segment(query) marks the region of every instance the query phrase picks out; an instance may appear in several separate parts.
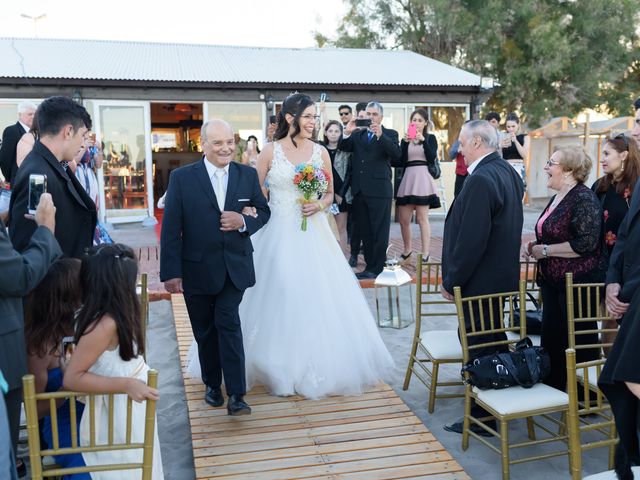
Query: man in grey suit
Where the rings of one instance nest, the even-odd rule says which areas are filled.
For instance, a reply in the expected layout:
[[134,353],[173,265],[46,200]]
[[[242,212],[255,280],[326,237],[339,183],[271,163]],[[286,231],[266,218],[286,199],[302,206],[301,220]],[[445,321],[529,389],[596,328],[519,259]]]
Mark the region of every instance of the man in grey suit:
[[4,222],[0,219],[0,282],[0,368],[8,385],[8,391],[5,397],[12,445],[15,453],[19,431],[20,409],[22,398],[22,376],[27,373],[27,359],[23,315],[23,299],[45,276],[50,266],[62,253],[59,245],[54,236],[56,209],[49,193],[43,193],[34,216],[37,227],[27,247],[22,254],[14,250],[8,236]]

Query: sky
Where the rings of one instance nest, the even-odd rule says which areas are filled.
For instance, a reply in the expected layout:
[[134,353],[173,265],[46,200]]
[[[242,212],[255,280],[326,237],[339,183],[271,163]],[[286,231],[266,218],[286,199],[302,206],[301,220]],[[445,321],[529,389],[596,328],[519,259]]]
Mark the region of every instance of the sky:
[[[317,30],[332,37],[345,9],[342,0],[203,0],[177,1],[117,0],[103,1],[87,0],[83,2],[63,0],[23,0],[16,2],[4,1],[0,18],[0,37],[35,37],[34,22],[37,26],[37,36],[41,38],[68,38],[203,44],[302,48],[315,46],[312,31]],[[28,18],[23,18],[22,14],[35,17],[45,14],[44,18],[36,22]]]

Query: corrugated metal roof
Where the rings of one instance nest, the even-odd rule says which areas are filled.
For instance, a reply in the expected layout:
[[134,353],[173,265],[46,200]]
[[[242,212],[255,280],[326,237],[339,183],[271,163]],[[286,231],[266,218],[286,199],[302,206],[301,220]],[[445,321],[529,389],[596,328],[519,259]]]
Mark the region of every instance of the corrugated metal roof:
[[271,48],[85,40],[0,38],[0,78],[26,77],[31,78],[195,82],[311,84],[395,85],[420,86],[447,86],[464,87],[481,85],[479,76],[410,51],[395,50]]

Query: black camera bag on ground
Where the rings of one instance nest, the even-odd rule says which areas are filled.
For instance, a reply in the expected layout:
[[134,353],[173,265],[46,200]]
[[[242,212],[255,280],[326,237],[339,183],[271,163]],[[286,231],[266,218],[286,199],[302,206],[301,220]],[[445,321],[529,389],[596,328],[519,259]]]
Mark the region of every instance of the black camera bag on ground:
[[[542,328],[542,309],[536,299],[530,292],[526,292],[528,297],[533,304],[534,308],[533,310],[526,310],[526,333],[532,335],[540,335]],[[513,326],[520,326],[520,311],[518,302],[514,297],[513,304]]]
[[547,352],[541,347],[534,347],[530,339],[526,337],[515,344],[515,351],[502,353],[498,353],[477,358],[466,363],[462,368],[461,375],[468,371],[469,377],[466,382],[481,389],[502,389],[518,385],[529,389],[535,384],[542,381],[550,373],[550,358]]

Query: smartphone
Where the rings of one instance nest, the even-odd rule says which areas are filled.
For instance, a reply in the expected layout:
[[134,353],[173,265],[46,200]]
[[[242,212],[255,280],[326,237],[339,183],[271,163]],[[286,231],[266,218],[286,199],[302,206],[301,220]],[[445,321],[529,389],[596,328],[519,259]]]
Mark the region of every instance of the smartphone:
[[269,123],[271,124],[275,124],[277,123],[276,119],[276,115],[270,115],[269,118]]
[[0,192],[0,215],[7,213],[9,210],[11,195],[11,190],[7,189],[2,189]]
[[408,128],[407,135],[407,136],[409,140],[413,140],[416,138],[417,134],[417,128],[415,123],[411,123]]
[[356,127],[363,127],[367,128],[370,127],[371,123],[371,119],[356,119],[355,122]]
[[30,174],[29,179],[29,191],[28,214],[35,214],[36,209],[39,203],[41,195],[47,191],[47,178],[45,174]]
[[320,102],[325,102],[327,97],[327,94],[325,93],[321,93],[320,96]]
[[65,336],[62,340],[62,356],[65,357],[72,354],[75,348],[76,343],[75,342],[75,337],[73,336]]
[[500,139],[501,143],[511,143],[511,134],[507,132],[500,132]]

